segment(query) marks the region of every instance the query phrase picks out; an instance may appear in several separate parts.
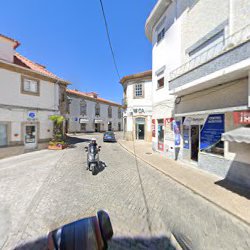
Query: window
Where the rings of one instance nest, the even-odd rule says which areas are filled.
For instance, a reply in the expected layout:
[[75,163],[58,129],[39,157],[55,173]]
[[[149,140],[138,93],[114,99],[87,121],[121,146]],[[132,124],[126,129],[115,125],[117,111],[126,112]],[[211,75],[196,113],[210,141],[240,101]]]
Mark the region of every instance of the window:
[[100,104],[98,103],[96,103],[95,110],[95,114],[96,116],[100,116]]
[[142,83],[138,83],[134,85],[134,98],[138,98],[143,97],[144,93],[143,84]]
[[80,103],[80,115],[84,116],[87,115],[87,105],[85,100],[81,100]]
[[219,141],[219,142],[212,146],[204,150],[201,150],[205,152],[214,154],[224,156],[224,141]]
[[164,86],[164,77],[163,77],[159,79],[158,78],[157,85],[158,90],[159,88],[163,88]]
[[4,124],[0,124],[0,147],[2,146],[6,146],[7,144],[7,125]]
[[110,105],[108,108],[108,118],[112,118],[112,107]]
[[37,80],[24,77],[22,77],[22,81],[21,92],[25,94],[39,95],[39,81]]
[[81,123],[80,126],[81,131],[85,132],[86,130],[86,123]]
[[165,34],[165,28],[164,28],[158,33],[157,38],[157,43],[158,43],[164,38]]
[[120,108],[118,108],[118,119],[121,119],[122,116],[122,112]]

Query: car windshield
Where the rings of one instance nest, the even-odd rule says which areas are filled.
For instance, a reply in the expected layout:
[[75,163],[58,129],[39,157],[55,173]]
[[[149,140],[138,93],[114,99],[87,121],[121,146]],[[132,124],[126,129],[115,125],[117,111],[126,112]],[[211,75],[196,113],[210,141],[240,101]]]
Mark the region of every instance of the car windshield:
[[107,133],[106,131],[105,136],[114,136],[114,133],[110,131],[108,132]]

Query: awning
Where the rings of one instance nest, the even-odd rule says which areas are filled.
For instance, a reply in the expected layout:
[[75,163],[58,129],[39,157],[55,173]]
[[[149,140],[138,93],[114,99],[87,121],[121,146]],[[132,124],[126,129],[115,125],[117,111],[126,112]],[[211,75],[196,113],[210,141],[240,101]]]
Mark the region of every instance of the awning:
[[222,140],[225,141],[235,142],[242,143],[250,143],[250,128],[248,127],[239,127],[239,128],[232,130],[222,134]]

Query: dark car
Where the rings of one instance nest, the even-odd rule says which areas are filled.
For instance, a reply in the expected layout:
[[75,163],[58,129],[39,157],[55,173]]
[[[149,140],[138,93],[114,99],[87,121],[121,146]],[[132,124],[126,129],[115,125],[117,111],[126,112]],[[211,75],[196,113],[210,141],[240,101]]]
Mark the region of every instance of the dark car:
[[103,142],[116,142],[116,140],[114,132],[110,131],[108,131],[104,133],[103,138]]

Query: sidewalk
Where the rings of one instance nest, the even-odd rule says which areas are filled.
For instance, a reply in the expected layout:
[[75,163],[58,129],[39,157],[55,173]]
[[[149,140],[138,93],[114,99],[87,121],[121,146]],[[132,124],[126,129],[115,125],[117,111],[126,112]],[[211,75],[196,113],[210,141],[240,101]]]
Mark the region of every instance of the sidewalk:
[[[139,141],[135,143],[135,153],[137,158],[147,163],[153,167],[157,169],[166,175],[197,194],[241,220],[246,224],[250,225],[250,199],[247,198],[215,184],[215,182],[221,180],[221,178],[211,174],[205,172],[194,167],[185,165],[184,163],[177,162],[173,160],[167,159],[158,154],[153,152],[151,147],[151,143],[143,142]],[[134,149],[133,142],[129,141],[122,140],[118,140],[118,143],[124,148],[131,153],[134,154]]]

